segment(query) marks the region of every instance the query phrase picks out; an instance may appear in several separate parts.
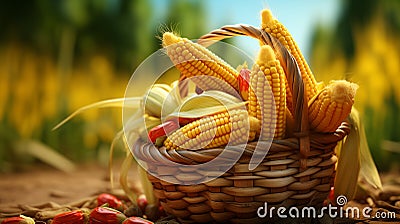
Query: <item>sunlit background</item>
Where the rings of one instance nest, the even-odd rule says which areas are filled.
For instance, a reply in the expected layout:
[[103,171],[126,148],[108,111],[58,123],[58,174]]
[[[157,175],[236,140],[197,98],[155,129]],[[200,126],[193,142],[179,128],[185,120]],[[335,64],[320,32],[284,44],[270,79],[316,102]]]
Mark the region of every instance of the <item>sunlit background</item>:
[[[103,161],[114,136],[121,127],[121,109],[103,109],[89,111],[77,117],[56,131],[50,131],[58,122],[78,108],[103,99],[122,97],[129,79],[136,67],[148,56],[162,46],[158,37],[166,30],[173,30],[188,38],[195,39],[212,30],[227,24],[244,23],[259,26],[259,10],[268,7],[293,35],[307,59],[318,81],[328,81],[332,79],[347,79],[361,85],[356,97],[356,106],[361,112],[371,150],[380,171],[396,170],[400,154],[400,62],[400,1],[357,0],[347,1],[324,0],[290,1],[273,0],[265,1],[254,0],[250,1],[228,0],[217,1],[151,0],[96,0],[91,1],[71,0],[67,1],[0,1],[0,173],[24,169],[28,165],[33,165],[41,162],[14,146],[24,139],[34,139],[49,146],[74,162]],[[241,37],[228,41],[251,55],[255,55],[258,45],[257,40]]]

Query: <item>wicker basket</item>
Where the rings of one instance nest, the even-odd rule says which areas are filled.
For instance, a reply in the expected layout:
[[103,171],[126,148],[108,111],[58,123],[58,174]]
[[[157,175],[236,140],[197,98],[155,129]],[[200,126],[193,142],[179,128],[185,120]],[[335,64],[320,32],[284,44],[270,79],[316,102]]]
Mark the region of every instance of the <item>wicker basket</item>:
[[[157,149],[152,143],[137,142],[133,148],[133,152],[138,159],[147,162],[148,179],[152,182],[155,194],[165,211],[175,216],[183,223],[200,222],[216,222],[253,223],[261,220],[257,215],[257,209],[267,202],[269,206],[319,206],[326,199],[334,180],[336,157],[333,152],[338,141],[342,140],[349,132],[349,125],[344,121],[335,133],[315,133],[309,132],[307,98],[305,94],[303,82],[296,62],[286,49],[276,40],[263,30],[247,25],[237,25],[235,26],[225,26],[202,37],[199,43],[206,45],[211,43],[207,40],[219,40],[230,36],[243,35],[254,37],[274,48],[287,76],[289,85],[292,90],[295,109],[294,117],[296,122],[294,137],[281,140],[274,140],[267,155],[259,166],[253,170],[248,170],[248,164],[256,146],[257,142],[248,143],[236,164],[222,175],[211,181],[195,185],[182,185],[174,184],[155,178],[165,175],[178,180],[199,180],[212,174],[198,170],[194,171],[185,167],[170,167],[166,164],[171,161],[183,164],[200,164],[211,160],[220,154],[224,150],[229,150],[233,153],[238,152],[235,147],[195,150],[167,150],[163,147]],[[216,166],[216,170],[225,168],[222,162],[220,167]]]

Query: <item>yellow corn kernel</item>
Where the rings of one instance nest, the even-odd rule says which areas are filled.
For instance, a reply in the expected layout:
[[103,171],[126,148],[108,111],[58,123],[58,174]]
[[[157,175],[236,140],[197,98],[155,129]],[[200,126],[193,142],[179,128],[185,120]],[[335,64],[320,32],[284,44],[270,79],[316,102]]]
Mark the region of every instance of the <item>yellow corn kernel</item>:
[[309,102],[309,116],[310,128],[315,131],[320,132],[334,132],[351,112],[352,105],[354,104],[354,99],[358,85],[344,80],[336,80],[330,82],[324,89]]
[[167,138],[164,142],[164,146],[168,149],[189,149],[194,150],[204,148],[212,148],[224,146],[229,143],[233,145],[244,143],[254,140],[257,131],[260,127],[260,121],[255,118],[248,115],[246,110],[240,109],[236,109],[234,110],[222,112],[208,117],[201,118],[186,125],[176,131],[167,137]]
[[287,80],[287,79],[286,75],[284,79],[285,83],[286,100],[286,107],[288,108],[288,112],[293,116],[295,108],[294,109],[293,100],[293,95],[289,86],[289,84]]
[[[293,38],[284,25],[279,22],[276,18],[274,18],[270,10],[266,9],[261,11],[261,17],[262,23],[261,25],[262,29],[269,33],[278,40],[285,46],[295,59],[299,67],[305,86],[308,99],[311,99],[317,92],[317,83],[305,59],[296,43]],[[291,95],[287,94],[288,105],[292,105],[291,100]],[[289,108],[292,113],[293,113],[293,108]]]
[[[260,50],[256,62],[253,67],[250,76],[250,85],[251,91],[249,91],[249,104],[248,106],[249,114],[261,120],[261,131],[260,140],[269,140],[272,136],[277,139],[282,139],[285,135],[286,111],[286,92],[285,75],[280,63],[276,58],[273,49],[267,45],[263,45]],[[270,128],[275,125],[275,129]],[[275,103],[275,109],[273,106]]]
[[170,32],[165,32],[163,35],[163,45],[166,50],[166,52],[174,64],[180,71],[182,76],[189,78],[193,78],[193,80],[202,90],[219,90],[231,93],[238,89],[237,78],[239,74],[235,69],[216,55],[206,48],[185,38],[179,37]]

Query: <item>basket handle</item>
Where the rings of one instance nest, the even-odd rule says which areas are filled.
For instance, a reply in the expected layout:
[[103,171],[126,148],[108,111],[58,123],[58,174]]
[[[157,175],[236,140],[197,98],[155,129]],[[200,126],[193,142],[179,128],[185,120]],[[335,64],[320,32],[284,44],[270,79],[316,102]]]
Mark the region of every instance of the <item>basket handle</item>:
[[224,26],[219,29],[214,30],[198,39],[198,43],[204,46],[209,46],[217,41],[236,36],[248,36],[259,40],[264,44],[269,45],[273,48],[278,59],[285,72],[289,87],[292,94],[292,99],[294,107],[294,112],[293,116],[295,120],[295,135],[299,140],[299,147],[302,157],[300,161],[302,169],[306,167],[306,159],[308,156],[310,149],[309,131],[308,112],[308,103],[303,80],[297,63],[295,59],[283,45],[275,38],[263,30],[249,25],[240,24],[236,25],[230,25]]

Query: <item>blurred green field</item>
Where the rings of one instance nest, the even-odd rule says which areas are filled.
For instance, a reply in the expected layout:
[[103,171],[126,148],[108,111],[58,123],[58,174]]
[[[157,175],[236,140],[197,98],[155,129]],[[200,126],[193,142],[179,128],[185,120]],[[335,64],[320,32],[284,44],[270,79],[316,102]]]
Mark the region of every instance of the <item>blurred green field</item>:
[[[208,5],[201,1],[187,1],[173,0],[160,2],[143,0],[89,1],[72,0],[68,1],[1,1],[0,6],[0,97],[0,172],[9,172],[24,169],[39,162],[14,146],[19,142],[28,139],[34,139],[47,145],[78,164],[93,161],[105,163],[110,143],[121,126],[121,109],[109,109],[91,110],[75,118],[58,130],[50,131],[56,124],[79,107],[101,100],[122,97],[132,72],[148,56],[161,47],[159,37],[164,30],[176,30],[183,36],[195,39],[208,32]],[[316,22],[314,31],[307,54],[309,63],[318,81],[328,81],[332,79],[348,79],[361,85],[356,97],[356,106],[360,111],[365,124],[368,140],[379,170],[384,171],[398,168],[400,156],[400,87],[400,32],[400,1],[355,0],[351,1],[338,1],[340,12],[335,25],[331,26]],[[160,6],[168,13],[157,15]],[[258,11],[251,16],[258,17]],[[230,43],[238,43],[234,38]]]

